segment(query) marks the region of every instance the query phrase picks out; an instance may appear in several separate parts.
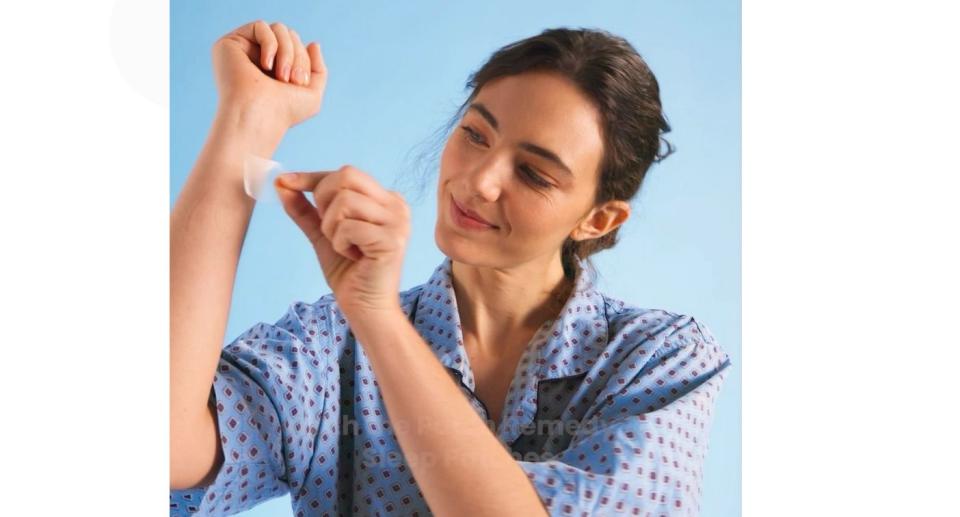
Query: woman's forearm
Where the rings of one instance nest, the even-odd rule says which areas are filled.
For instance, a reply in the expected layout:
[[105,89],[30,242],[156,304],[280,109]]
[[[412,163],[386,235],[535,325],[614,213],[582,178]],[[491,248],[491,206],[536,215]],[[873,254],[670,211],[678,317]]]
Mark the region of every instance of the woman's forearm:
[[399,310],[385,316],[368,318],[359,324],[351,321],[352,330],[369,358],[385,403],[390,422],[406,459],[433,513],[440,516],[462,515],[467,508],[469,515],[513,516],[547,515],[532,484],[507,450],[470,405],[444,368],[403,313]]
[[204,462],[212,462],[210,447],[217,443],[210,435],[211,425],[207,403],[223,342],[239,257],[254,205],[243,189],[243,161],[249,153],[269,158],[281,140],[284,130],[251,110],[220,108],[201,153],[174,205],[170,222],[170,362],[171,472],[172,480],[179,472],[193,472],[211,465],[184,467],[185,458],[205,457]]

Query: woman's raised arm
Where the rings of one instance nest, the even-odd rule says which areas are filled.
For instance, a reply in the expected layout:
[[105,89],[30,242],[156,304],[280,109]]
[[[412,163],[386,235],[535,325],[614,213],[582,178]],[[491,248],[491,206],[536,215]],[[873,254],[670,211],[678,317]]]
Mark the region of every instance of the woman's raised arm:
[[170,298],[170,476],[172,489],[197,486],[212,478],[222,461],[215,416],[208,403],[215,370],[222,347],[239,256],[255,202],[243,190],[243,160],[250,154],[269,159],[289,128],[319,112],[328,75],[317,43],[304,46],[296,32],[281,24],[258,21],[244,25],[219,39],[213,46],[212,53],[219,105],[208,138],[175,204],[171,215]]

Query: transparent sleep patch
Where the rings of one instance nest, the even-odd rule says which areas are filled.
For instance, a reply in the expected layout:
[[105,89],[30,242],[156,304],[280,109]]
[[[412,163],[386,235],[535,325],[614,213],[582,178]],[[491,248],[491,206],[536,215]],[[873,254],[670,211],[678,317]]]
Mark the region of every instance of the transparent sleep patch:
[[287,172],[279,162],[252,155],[247,155],[244,161],[244,169],[243,180],[245,193],[258,202],[273,203],[278,203],[279,199],[273,183],[278,175]]

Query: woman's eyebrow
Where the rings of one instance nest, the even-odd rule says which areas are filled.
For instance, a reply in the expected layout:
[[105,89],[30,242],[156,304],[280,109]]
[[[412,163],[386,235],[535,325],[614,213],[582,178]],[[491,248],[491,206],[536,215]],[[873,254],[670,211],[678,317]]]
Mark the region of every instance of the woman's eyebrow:
[[541,156],[554,163],[564,172],[569,176],[573,176],[573,174],[569,168],[562,161],[556,154],[549,150],[531,143],[525,142],[519,143],[520,147],[530,152]]
[[[540,156],[554,163],[569,176],[574,176],[569,167],[559,158],[557,154],[541,146],[527,142],[522,142],[518,145],[523,149]],[[482,103],[474,102],[468,107],[468,111],[472,109],[478,112],[490,125],[499,134],[499,127],[497,119],[494,116]]]
[[483,104],[478,102],[474,102],[468,107],[468,111],[472,109],[476,110],[493,128],[493,129],[499,133],[499,128],[497,119],[490,112]]

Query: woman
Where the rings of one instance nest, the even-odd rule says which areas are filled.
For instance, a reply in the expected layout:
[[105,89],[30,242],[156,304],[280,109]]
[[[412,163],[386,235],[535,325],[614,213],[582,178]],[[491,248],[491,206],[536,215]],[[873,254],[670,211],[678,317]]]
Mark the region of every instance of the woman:
[[275,184],[286,211],[310,241],[332,292],[312,304],[297,302],[274,324],[258,323],[221,350],[233,280],[253,201],[243,195],[240,173],[245,155],[271,156],[286,129],[318,112],[328,74],[318,44],[303,45],[297,33],[286,26],[255,21],[221,38],[213,48],[220,103],[210,136],[174,208],[171,221],[171,513],[231,514],[290,491],[295,514],[499,515],[697,514],[701,473],[713,403],[730,361],[705,326],[688,316],[635,307],[596,291],[587,256],[612,246],[648,167],[660,157],[661,134],[669,129],[662,115],[656,79],[627,41],[600,31],[556,29],[502,48],[470,79],[471,94],[459,111],[441,157],[435,239],[446,257],[426,283],[400,293],[400,272],[410,228],[410,212],[402,196],[379,185],[373,177],[348,165],[336,171],[282,175]]

